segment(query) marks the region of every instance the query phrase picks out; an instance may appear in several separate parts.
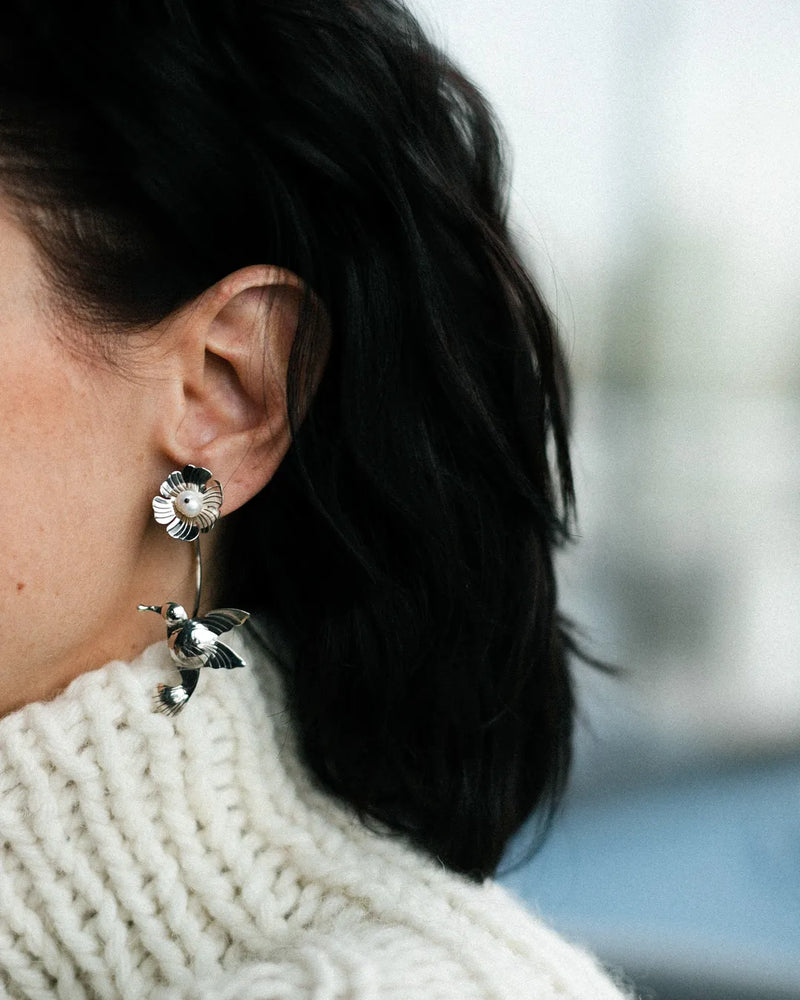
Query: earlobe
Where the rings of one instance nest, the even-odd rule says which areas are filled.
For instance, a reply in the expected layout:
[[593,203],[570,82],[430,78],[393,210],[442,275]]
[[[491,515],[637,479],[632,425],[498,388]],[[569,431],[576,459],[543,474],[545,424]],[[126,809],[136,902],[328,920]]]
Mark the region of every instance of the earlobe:
[[225,486],[225,511],[230,513],[262,489],[275,473],[291,442],[286,396],[288,366],[305,291],[299,278],[281,268],[247,267],[223,279],[174,317],[170,332],[180,387],[177,409],[165,442],[170,462],[177,466],[189,463],[209,467]]

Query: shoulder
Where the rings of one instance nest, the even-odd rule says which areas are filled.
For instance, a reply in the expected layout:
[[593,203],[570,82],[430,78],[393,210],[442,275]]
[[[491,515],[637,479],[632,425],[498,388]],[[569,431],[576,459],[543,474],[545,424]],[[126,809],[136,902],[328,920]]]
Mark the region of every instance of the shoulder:
[[[620,1000],[625,996],[591,957],[562,939],[491,880],[476,885],[398,839],[364,827],[351,810],[318,788],[299,760],[294,744],[290,713],[278,710],[283,705],[280,678],[269,670],[260,677],[270,707],[270,756],[273,768],[279,763],[282,794],[270,801],[271,824],[280,824],[286,849],[281,878],[294,871],[302,900],[293,909],[292,926],[251,964],[225,975],[213,990],[195,996],[289,1000],[435,1000],[450,998],[465,1000]],[[265,731],[259,726],[262,751]]]
[[[519,936],[514,932],[489,940],[484,933],[471,930],[469,922],[454,921],[449,928],[451,933],[425,935],[405,921],[389,922],[363,918],[349,921],[349,927],[339,921],[327,932],[313,930],[294,935],[261,959],[199,986],[185,1000],[326,1000],[624,1000],[624,995],[589,956],[567,944],[533,920],[527,921],[529,933]],[[178,1000],[166,995],[159,1000]]]
[[[180,1000],[417,1000],[625,1000],[625,995],[589,956],[566,942],[521,908],[497,886],[488,884],[481,887],[462,886],[465,891],[441,895],[422,912],[426,894],[412,892],[394,908],[365,899],[360,905],[343,907],[323,918],[319,911],[312,925],[287,936],[255,960],[196,985],[193,992],[180,994]],[[167,992],[157,1000],[179,1000]]]

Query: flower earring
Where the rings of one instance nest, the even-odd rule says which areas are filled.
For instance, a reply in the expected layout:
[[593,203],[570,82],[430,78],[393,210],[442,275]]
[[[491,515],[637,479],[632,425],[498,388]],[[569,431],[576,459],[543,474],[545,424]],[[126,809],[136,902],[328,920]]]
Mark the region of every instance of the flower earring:
[[169,535],[179,540],[195,541],[201,532],[206,534],[216,523],[223,500],[223,491],[219,482],[211,478],[211,472],[204,468],[188,465],[180,472],[174,470],[160,486],[160,495],[154,498],[152,502],[155,520],[165,526]]
[[245,623],[249,617],[249,613],[236,609],[217,609],[198,619],[202,580],[202,563],[199,536],[211,530],[218,519],[223,499],[223,488],[206,468],[188,465],[181,471],[173,471],[161,485],[159,495],[153,498],[152,504],[155,520],[164,526],[171,537],[183,541],[194,541],[196,546],[196,593],[194,609],[190,617],[180,603],[168,602],[161,606],[139,605],[138,610],[155,612],[165,619],[170,654],[181,676],[181,683],[173,686],[159,684],[155,694],[155,709],[165,714],[175,715],[182,709],[196,688],[201,667],[232,669],[245,666],[244,661],[229,647],[217,639],[219,635]]

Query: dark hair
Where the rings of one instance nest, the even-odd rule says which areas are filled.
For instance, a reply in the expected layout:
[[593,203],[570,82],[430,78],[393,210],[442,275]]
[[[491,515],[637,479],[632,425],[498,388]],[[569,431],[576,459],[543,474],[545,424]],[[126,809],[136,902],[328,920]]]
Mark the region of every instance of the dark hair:
[[[383,828],[399,831],[447,865],[478,879],[494,869],[510,836],[536,806],[547,819],[563,786],[568,767],[573,703],[566,660],[571,640],[556,610],[552,549],[565,537],[572,495],[565,425],[565,377],[549,316],[509,237],[499,133],[482,96],[427,39],[399,0],[232,0],[214,5],[184,0],[110,0],[86,5],[20,0],[5,5],[0,43],[0,178],[46,262],[53,284],[71,311],[107,331],[156,322],[243,264],[276,264],[297,273],[317,297],[306,297],[290,365],[289,396],[295,441],[266,490],[230,518],[226,599],[269,614],[290,639],[294,657],[283,667],[303,756],[321,784]],[[320,349],[329,319],[332,348],[322,382],[302,426],[298,414],[312,360]]]

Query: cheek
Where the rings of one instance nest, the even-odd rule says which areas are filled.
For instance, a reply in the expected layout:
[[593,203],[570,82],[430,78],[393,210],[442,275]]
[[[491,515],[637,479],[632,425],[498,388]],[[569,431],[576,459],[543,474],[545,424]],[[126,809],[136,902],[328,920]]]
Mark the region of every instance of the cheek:
[[88,390],[60,366],[55,372],[43,365],[1,394],[0,417],[4,431],[0,445],[0,463],[5,480],[0,501],[0,621],[21,625],[5,629],[5,638],[20,656],[28,655],[34,643],[39,654],[52,645],[54,657],[68,630],[80,633],[95,607],[99,615],[130,569],[135,541],[146,523],[148,483],[142,482],[142,458],[130,453],[136,417],[124,390],[102,381]]
[[129,615],[138,626],[135,596],[125,593],[142,561],[142,541],[149,524],[149,499],[160,480],[148,465],[156,463],[143,431],[149,410],[145,388],[74,353],[41,303],[46,299],[35,256],[23,234],[3,217],[0,204],[0,573],[0,620],[4,636],[0,649],[0,708],[49,690],[44,680],[39,689],[20,690],[29,677],[48,675],[54,682],[68,679],[68,672],[53,669],[53,664],[69,662],[73,677],[114,623]]

